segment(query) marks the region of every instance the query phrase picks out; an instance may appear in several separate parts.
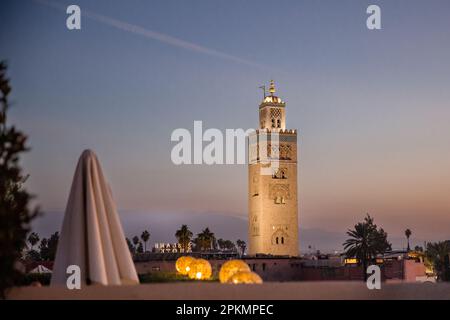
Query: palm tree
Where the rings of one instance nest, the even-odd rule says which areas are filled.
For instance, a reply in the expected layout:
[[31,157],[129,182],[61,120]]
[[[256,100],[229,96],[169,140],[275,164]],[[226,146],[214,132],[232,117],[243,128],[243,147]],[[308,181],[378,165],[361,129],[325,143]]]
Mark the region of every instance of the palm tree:
[[28,237],[28,241],[31,245],[31,249],[33,249],[34,246],[38,243],[40,239],[39,235],[35,232],[32,232]]
[[428,243],[427,245],[426,256],[432,263],[437,276],[437,279],[443,281],[450,281],[450,263],[449,259],[450,251],[450,241],[442,241],[435,243]]
[[189,248],[189,244],[191,241],[193,234],[189,229],[187,225],[182,225],[180,229],[176,231],[175,236],[178,240],[178,242],[181,246],[182,247],[184,252],[186,253],[187,252]]
[[202,232],[197,235],[197,244],[200,248],[201,251],[210,250],[214,247],[215,242],[215,237],[214,233],[211,232],[207,226]]
[[373,219],[367,214],[364,221],[359,223],[354,226],[354,230],[348,230],[347,235],[351,237],[344,242],[345,255],[350,258],[357,258],[360,264],[362,264],[363,270],[364,281],[368,280],[366,271],[368,264],[375,259],[377,254],[384,254],[387,250],[391,250],[391,245],[387,240],[387,233],[381,228],[377,229],[377,226],[373,223]]
[[220,250],[224,250],[225,248],[225,240],[221,238],[220,237],[217,241],[218,246]]
[[407,239],[407,250],[409,253],[410,249],[410,246],[409,239],[412,233],[410,229],[406,229],[405,231],[405,235]]
[[218,248],[222,251],[236,251],[236,246],[231,240],[227,240],[220,238],[217,241]]
[[246,249],[246,245],[245,241],[238,239],[236,242],[237,246],[240,250],[241,256],[244,255]]
[[137,247],[140,241],[138,236],[134,236],[132,239],[134,245],[137,249]]
[[136,250],[138,254],[139,253],[143,253],[144,251],[144,249],[141,241],[140,240]]
[[141,238],[144,243],[144,252],[148,251],[146,249],[146,244],[148,241],[150,237],[150,233],[146,230],[144,230],[141,235]]

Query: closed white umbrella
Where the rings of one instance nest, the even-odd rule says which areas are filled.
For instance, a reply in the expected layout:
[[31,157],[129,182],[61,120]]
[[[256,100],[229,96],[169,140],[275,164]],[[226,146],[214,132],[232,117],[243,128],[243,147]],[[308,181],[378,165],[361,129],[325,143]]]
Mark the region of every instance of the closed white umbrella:
[[105,179],[99,162],[94,152],[90,150],[85,150],[80,157],[75,173],[66,209],[57,249],[51,282],[51,285],[65,285],[68,277],[67,266],[76,265],[81,268],[81,283],[108,285],[138,284],[139,282],[135,268],[124,234],[110,189]]

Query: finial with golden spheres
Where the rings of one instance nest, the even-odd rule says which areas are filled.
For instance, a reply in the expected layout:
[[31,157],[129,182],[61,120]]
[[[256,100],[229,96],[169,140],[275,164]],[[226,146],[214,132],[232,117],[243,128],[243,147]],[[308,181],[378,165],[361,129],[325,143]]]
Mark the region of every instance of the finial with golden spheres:
[[272,96],[274,95],[275,91],[275,89],[274,80],[271,80],[270,82],[270,86],[269,91]]

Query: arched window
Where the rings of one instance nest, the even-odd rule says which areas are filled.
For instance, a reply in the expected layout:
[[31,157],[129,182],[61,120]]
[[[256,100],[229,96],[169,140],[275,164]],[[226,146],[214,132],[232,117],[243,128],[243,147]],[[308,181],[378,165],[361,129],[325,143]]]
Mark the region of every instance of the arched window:
[[277,128],[281,128],[281,121],[279,118],[277,121]]
[[272,128],[275,128],[275,119],[272,118],[271,122],[272,120]]
[[279,238],[277,236],[276,238],[276,244],[280,243],[279,242]]
[[274,200],[275,204],[285,204],[285,197],[283,196],[276,196]]
[[284,237],[281,237],[281,244],[284,244]]

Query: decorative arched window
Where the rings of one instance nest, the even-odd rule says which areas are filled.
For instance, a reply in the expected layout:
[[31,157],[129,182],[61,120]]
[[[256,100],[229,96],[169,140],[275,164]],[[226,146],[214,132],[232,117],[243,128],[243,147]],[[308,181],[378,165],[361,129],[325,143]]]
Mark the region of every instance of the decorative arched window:
[[272,123],[272,128],[281,128],[281,121],[282,113],[280,108],[271,108],[270,111],[270,116]]
[[285,200],[290,200],[289,184],[271,184],[270,189],[269,197],[274,200],[275,205],[276,204],[285,204]]
[[275,197],[275,204],[285,204],[285,197],[283,196],[279,196]]
[[289,241],[288,242],[289,237],[287,233],[282,229],[285,229],[281,226],[275,227],[276,226],[272,227],[277,229],[272,233],[272,239],[271,241],[272,245],[283,245],[288,243]]
[[276,169],[273,170],[272,177],[274,179],[287,179],[287,168],[277,168],[279,169],[274,170]]

